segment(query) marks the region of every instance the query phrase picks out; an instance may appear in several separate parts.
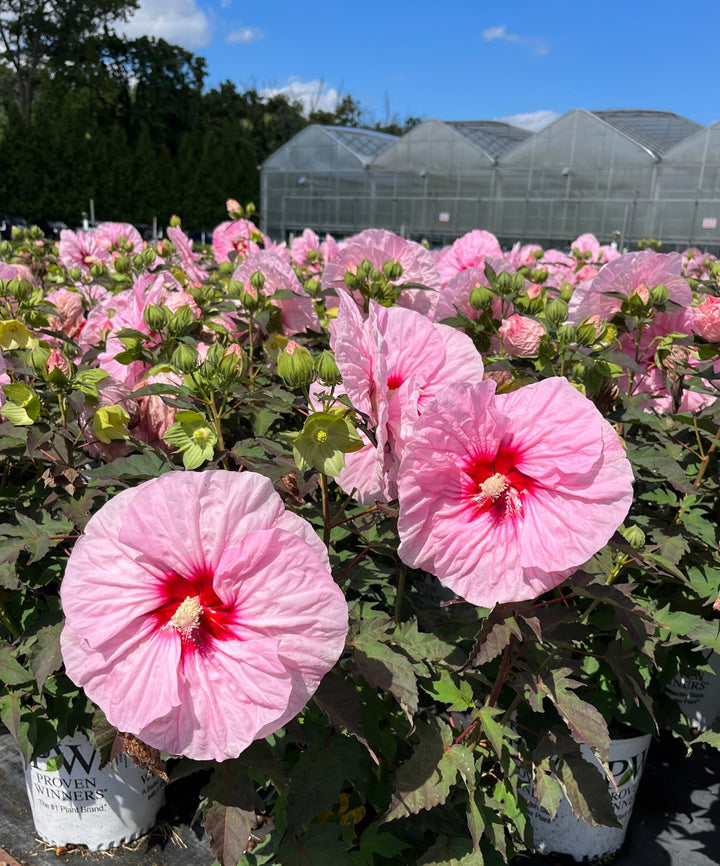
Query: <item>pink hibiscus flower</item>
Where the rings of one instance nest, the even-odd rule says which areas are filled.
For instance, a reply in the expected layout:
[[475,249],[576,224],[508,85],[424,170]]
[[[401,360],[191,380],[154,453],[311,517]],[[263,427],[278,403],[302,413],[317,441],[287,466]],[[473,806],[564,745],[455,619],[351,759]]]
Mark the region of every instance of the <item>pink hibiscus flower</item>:
[[632,502],[632,471],[616,433],[594,406],[564,379],[550,378],[504,395],[495,395],[495,382],[487,381],[477,385],[459,384],[446,388],[416,422],[413,440],[407,443],[398,478],[400,558],[412,567],[428,570],[469,603],[490,607],[497,603],[531,599],[554,587],[601,549],[624,519]]
[[339,310],[331,342],[343,380],[343,387],[354,407],[368,416],[374,424],[377,446],[368,443],[363,449],[346,455],[346,466],[338,480],[345,491],[356,490],[356,498],[361,502],[390,501],[397,496],[396,475],[404,445],[413,434],[413,424],[434,396],[452,382],[482,382],[484,363],[469,337],[453,328],[429,321],[421,314],[399,307],[385,308],[371,301],[367,321],[347,293],[341,292]]
[[18,278],[28,280],[33,286],[37,287],[38,283],[30,268],[25,265],[0,261],[0,279],[8,281]]
[[[470,295],[476,287],[491,287],[483,267],[470,267],[463,270],[450,279],[441,291],[434,316],[434,320],[440,322],[448,318],[453,318],[459,313],[470,319],[474,320],[481,317],[482,311],[475,309],[470,303]],[[505,272],[514,272],[513,266],[504,259],[489,257],[486,262],[491,265],[496,273]],[[495,295],[492,300],[492,311],[495,318],[502,318],[502,302],[500,297]]]
[[[112,254],[131,254],[140,252],[147,246],[137,229],[129,223],[113,222],[104,222],[97,227],[94,234],[98,244]],[[120,247],[120,238],[125,238],[125,244],[130,246],[129,250],[124,246]]]
[[[382,229],[368,229],[350,239],[340,247],[337,253],[327,265],[323,273],[322,282],[323,290],[327,292],[346,289],[345,272],[356,273],[358,265],[365,259],[369,260],[375,268],[381,271],[386,262],[397,262],[403,269],[399,278],[389,280],[390,285],[397,286],[407,283],[416,283],[428,289],[402,289],[397,298],[397,304],[432,317],[440,288],[440,277],[436,263],[429,251],[420,245]],[[359,301],[359,293],[355,297]]]
[[283,333],[288,337],[309,330],[320,331],[320,326],[313,302],[290,265],[273,253],[264,251],[251,252],[241,263],[232,274],[232,280],[238,281],[244,284],[248,292],[255,293],[249,281],[254,272],[260,271],[266,279],[261,293],[266,296],[271,296],[279,290],[290,290],[294,297],[270,300],[272,304],[280,309]]
[[[244,218],[220,223],[213,232],[212,239],[212,247],[214,256],[218,264],[230,260],[230,253],[236,253],[238,262],[245,258],[249,253],[257,251],[263,248],[251,237],[258,232],[257,226],[251,221]],[[262,234],[264,249],[271,244],[271,240]]]
[[544,326],[538,321],[529,317],[514,314],[503,320],[498,332],[507,355],[522,357],[530,357],[537,354],[539,349],[541,340],[546,334]]
[[268,479],[252,473],[208,472],[171,472],[119,493],[92,517],[68,562],[60,594],[67,622],[62,634],[62,649],[67,673],[104,711],[111,724],[157,748],[199,760],[234,758],[253,741],[277,730],[300,712],[343,651],[348,625],[346,601],[330,574],[327,552],[308,522],[287,510]]
[[110,257],[109,253],[98,241],[94,233],[81,231],[75,232],[69,229],[62,229],[58,246],[58,254],[60,262],[68,269],[76,267],[87,273],[92,265],[106,263]]
[[180,227],[171,227],[167,228],[167,235],[169,239],[175,246],[184,271],[191,285],[198,286],[208,277],[208,272],[201,266],[197,264],[200,258],[200,254],[193,252],[191,239],[184,233]]
[[475,229],[454,242],[439,260],[438,267],[443,287],[456,274],[470,267],[482,267],[486,257],[490,256],[499,257],[503,256],[502,250],[496,237],[489,232]]
[[69,337],[76,337],[82,329],[85,323],[85,316],[83,296],[77,292],[62,288],[47,294],[46,300],[55,305],[57,313],[49,318],[49,326],[51,330],[60,331]]
[[568,321],[575,326],[588,316],[597,315],[609,321],[621,309],[624,297],[638,296],[646,302],[650,291],[657,285],[664,284],[669,291],[669,300],[683,307],[689,307],[692,301],[692,290],[682,274],[682,261],[679,253],[658,254],[648,250],[627,254],[604,266],[594,278],[578,285],[569,303]]
[[[307,227],[300,236],[293,239],[290,246],[291,260],[301,268],[307,268],[315,274],[320,274],[324,266],[338,252],[338,244],[332,236],[326,233],[326,240],[321,242],[317,234]],[[307,258],[310,252],[318,254],[311,258]]]
[[709,342],[720,343],[720,297],[716,297],[711,295],[706,295],[698,306],[694,308],[694,331]]

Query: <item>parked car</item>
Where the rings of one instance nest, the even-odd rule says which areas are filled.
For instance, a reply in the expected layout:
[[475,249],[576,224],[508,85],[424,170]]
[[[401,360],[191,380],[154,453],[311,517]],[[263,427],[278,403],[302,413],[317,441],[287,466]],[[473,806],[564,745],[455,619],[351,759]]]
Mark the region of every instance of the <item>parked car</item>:
[[23,228],[27,227],[28,223],[24,218],[18,216],[4,215],[0,215],[0,237],[3,239],[10,240],[12,236],[12,228],[15,226]]
[[36,224],[43,232],[46,238],[53,240],[59,240],[61,231],[69,227],[63,221],[41,219],[36,222]]

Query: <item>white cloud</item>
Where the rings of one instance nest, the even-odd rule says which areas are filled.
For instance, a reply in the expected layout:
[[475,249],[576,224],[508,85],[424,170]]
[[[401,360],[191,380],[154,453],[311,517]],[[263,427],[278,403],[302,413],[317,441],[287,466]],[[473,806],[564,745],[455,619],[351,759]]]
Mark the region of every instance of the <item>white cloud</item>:
[[140,0],[140,6],[127,23],[119,25],[118,30],[130,38],[145,36],[161,38],[173,44],[177,44],[188,49],[194,49],[207,46],[211,39],[210,24],[207,16],[197,5],[195,0]]
[[539,56],[543,56],[549,52],[549,48],[543,39],[532,37],[523,37],[507,32],[506,24],[487,28],[482,32],[482,36],[485,41],[501,40],[507,42],[530,47],[534,55]]
[[339,92],[333,88],[325,89],[324,81],[318,79],[306,82],[301,81],[295,78],[291,78],[286,86],[278,88],[265,88],[259,92],[262,96],[269,97],[279,94],[284,94],[292,100],[299,100],[303,105],[304,114],[308,114],[314,110],[334,111],[340,98]]
[[258,28],[246,26],[238,28],[227,35],[225,41],[229,43],[240,43],[245,44],[262,40],[266,34]]
[[551,110],[538,110],[538,111],[527,113],[521,113],[509,116],[501,117],[500,120],[510,124],[516,126],[536,132],[543,129],[559,117],[559,114]]

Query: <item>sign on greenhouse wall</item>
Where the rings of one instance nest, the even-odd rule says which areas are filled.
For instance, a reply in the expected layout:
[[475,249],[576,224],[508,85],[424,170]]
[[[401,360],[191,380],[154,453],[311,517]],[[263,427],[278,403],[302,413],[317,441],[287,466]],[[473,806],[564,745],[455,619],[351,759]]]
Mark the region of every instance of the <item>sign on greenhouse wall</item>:
[[440,212],[438,216],[439,223],[440,222],[449,222],[450,220],[450,216],[449,212]]
[[702,220],[702,229],[716,229],[717,225],[717,218],[713,217],[704,217]]

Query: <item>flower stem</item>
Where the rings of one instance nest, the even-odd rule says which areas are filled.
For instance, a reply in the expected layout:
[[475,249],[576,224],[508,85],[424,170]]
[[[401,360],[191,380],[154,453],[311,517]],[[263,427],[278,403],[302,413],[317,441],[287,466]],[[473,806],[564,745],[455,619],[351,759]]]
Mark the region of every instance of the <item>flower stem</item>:
[[404,564],[400,562],[398,566],[397,591],[396,596],[394,612],[394,620],[397,625],[399,625],[401,621],[401,611],[406,581],[406,569]]
[[326,547],[329,548],[330,542],[331,525],[330,510],[327,475],[320,473],[320,484],[322,495],[323,525],[323,541]]

